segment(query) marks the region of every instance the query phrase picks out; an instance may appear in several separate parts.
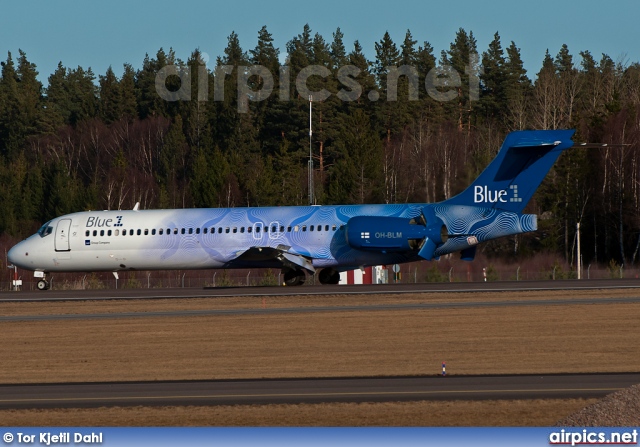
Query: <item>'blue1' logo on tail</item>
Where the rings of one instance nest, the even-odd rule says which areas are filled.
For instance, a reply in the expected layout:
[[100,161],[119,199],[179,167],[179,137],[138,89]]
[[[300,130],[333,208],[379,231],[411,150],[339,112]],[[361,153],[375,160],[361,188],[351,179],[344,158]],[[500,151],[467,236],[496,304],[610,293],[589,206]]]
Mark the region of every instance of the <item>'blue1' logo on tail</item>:
[[518,185],[510,185],[513,195],[507,201],[508,191],[504,189],[500,190],[490,190],[487,185],[483,186],[477,185],[474,188],[474,203],[493,203],[522,202],[522,198],[518,197]]

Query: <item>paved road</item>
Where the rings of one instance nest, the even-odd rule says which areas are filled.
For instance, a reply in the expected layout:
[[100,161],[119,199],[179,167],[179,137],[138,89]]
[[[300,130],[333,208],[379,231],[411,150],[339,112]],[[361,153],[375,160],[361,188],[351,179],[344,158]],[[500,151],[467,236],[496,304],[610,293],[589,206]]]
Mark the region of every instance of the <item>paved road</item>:
[[447,292],[498,292],[523,290],[574,290],[640,288],[640,279],[611,279],[609,280],[568,280],[546,281],[523,281],[448,283],[414,284],[362,285],[280,287],[191,288],[157,289],[86,290],[62,291],[57,290],[41,291],[5,292],[0,294],[0,302],[33,301],[44,301],[150,299],[222,297],[252,296],[256,297],[303,295],[339,295],[362,294],[393,294]]
[[373,402],[396,401],[565,398],[585,398],[600,397],[640,382],[640,374],[585,374],[573,375],[465,376],[313,379],[276,380],[157,382],[80,384],[10,385],[0,385],[0,408],[43,408],[66,407],[200,405],[344,402]]

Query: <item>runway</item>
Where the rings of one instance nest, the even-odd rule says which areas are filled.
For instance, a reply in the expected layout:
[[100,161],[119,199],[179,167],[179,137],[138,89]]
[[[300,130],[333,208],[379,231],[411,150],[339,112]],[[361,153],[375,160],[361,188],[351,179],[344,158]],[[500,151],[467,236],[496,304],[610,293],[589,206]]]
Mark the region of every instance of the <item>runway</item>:
[[441,400],[532,399],[559,398],[597,398],[640,382],[640,374],[582,374],[578,375],[548,375],[415,377],[308,379],[282,380],[207,381],[74,384],[18,385],[0,385],[0,409],[122,406],[176,406],[199,405],[276,404],[317,403],[328,402],[371,402]]
[[640,280],[635,279],[520,281],[452,283],[416,283],[373,285],[324,285],[293,287],[244,287],[151,289],[89,290],[63,290],[7,292],[0,294],[0,302],[26,302],[107,300],[195,298],[236,297],[243,296],[260,297],[314,295],[403,294],[412,293],[461,292],[475,293],[480,292],[535,291],[570,290],[619,289],[640,288]]

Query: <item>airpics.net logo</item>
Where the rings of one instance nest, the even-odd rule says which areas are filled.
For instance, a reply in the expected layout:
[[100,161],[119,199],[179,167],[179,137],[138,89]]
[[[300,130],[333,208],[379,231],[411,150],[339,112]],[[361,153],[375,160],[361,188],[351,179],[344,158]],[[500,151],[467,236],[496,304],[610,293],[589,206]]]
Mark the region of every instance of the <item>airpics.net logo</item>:
[[562,429],[558,432],[554,432],[549,435],[549,445],[569,445],[573,446],[580,445],[637,445],[638,441],[638,434],[636,429],[629,431],[614,431],[610,432],[598,431],[593,431],[585,429],[581,431],[574,431]]
[[[295,85],[297,96],[319,102],[325,101],[334,94],[339,99],[346,102],[359,101],[364,94],[369,101],[374,102],[381,99],[380,91],[374,88],[366,92],[358,79],[363,70],[354,65],[346,65],[333,70],[321,65],[310,65],[300,70],[293,81],[289,65],[280,66],[277,73],[272,73],[267,67],[260,65],[241,66],[225,65],[218,65],[211,72],[207,67],[208,55],[203,52],[199,64],[190,66],[182,65],[166,65],[156,73],[155,84],[156,91],[161,98],[167,101],[206,101],[210,100],[209,89],[209,74],[213,74],[213,101],[225,101],[225,85],[229,82],[235,82],[237,87],[237,107],[239,113],[247,113],[249,109],[249,102],[261,102],[276,94],[276,79],[278,100],[282,102],[291,100],[291,86]],[[471,53],[462,73],[448,65],[442,64],[433,68],[426,73],[420,73],[418,68],[410,65],[394,66],[387,66],[384,71],[385,85],[379,86],[386,94],[384,99],[389,102],[398,101],[399,84],[401,79],[405,79],[409,101],[418,101],[420,97],[420,84],[422,79],[427,95],[436,101],[445,102],[459,99],[461,89],[467,90],[469,101],[479,101],[480,87],[480,77],[483,73],[477,53]],[[335,77],[339,88],[335,94],[326,89],[312,90],[307,83],[313,77],[325,80]],[[167,86],[167,80],[171,77],[178,78],[180,82],[178,89],[172,90]],[[194,81],[198,92],[194,95],[192,91],[192,81]]]

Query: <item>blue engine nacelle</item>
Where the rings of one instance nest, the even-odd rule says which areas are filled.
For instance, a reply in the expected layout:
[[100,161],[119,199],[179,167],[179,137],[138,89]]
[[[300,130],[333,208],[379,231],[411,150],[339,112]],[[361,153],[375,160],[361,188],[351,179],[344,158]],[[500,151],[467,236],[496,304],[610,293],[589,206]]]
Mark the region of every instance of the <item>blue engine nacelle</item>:
[[426,236],[426,226],[410,222],[416,221],[410,219],[394,217],[360,216],[350,218],[346,226],[346,235],[348,244],[354,249],[387,253],[398,252],[404,252],[419,248]]
[[434,258],[434,253],[438,246],[448,237],[446,227],[440,219],[436,217],[432,210],[424,207],[422,215],[411,219],[394,217],[358,216],[351,218],[346,224],[346,235],[348,244],[354,249],[386,253],[418,251],[417,255],[425,259],[430,260]]

